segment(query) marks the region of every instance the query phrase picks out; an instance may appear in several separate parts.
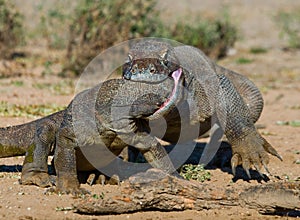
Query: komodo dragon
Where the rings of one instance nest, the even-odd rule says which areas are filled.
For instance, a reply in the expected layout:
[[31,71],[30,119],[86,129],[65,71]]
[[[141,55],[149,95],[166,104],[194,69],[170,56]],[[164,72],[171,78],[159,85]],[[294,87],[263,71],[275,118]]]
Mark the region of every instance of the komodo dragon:
[[151,136],[144,122],[147,117],[169,102],[180,100],[181,92],[178,88],[177,83],[182,83],[179,79],[180,75],[173,74],[175,83],[170,78],[158,83],[140,83],[119,79],[109,80],[78,94],[65,110],[53,114],[47,117],[26,124],[0,129],[0,157],[6,157],[26,154],[22,176],[22,183],[34,184],[42,186],[50,185],[47,170],[47,158],[52,145],[55,144],[54,153],[54,163],[57,176],[56,191],[63,193],[78,193],[83,191],[79,188],[79,182],[77,178],[77,171],[86,171],[98,169],[112,161],[125,147],[132,146],[141,151],[150,164],[154,167],[159,168],[168,173],[176,172],[164,149],[159,143],[155,137]]
[[[123,65],[123,78],[134,81],[157,81],[161,80],[169,75],[174,71],[182,69],[185,87],[190,93],[192,98],[196,103],[195,107],[190,108],[190,120],[181,122],[179,111],[172,111],[166,116],[167,126],[166,134],[161,138],[172,143],[176,143],[180,134],[181,128],[190,123],[191,125],[200,126],[199,137],[210,129],[214,123],[213,117],[217,117],[217,123],[221,125],[228,140],[232,147],[233,155],[231,161],[232,171],[235,176],[237,166],[242,165],[249,178],[251,178],[249,170],[252,164],[262,176],[261,170],[262,164],[268,173],[267,165],[269,161],[267,152],[283,160],[275,149],[259,134],[254,125],[260,116],[263,106],[263,101],[262,96],[257,87],[246,77],[217,65],[207,57],[199,49],[189,46],[181,46],[173,47],[168,42],[148,39],[137,43],[130,49],[127,62]],[[188,132],[184,132],[186,136],[185,140],[197,137],[189,137]],[[184,103],[177,107],[184,109]],[[155,114],[150,117],[156,118]],[[189,113],[186,112],[180,116]]]

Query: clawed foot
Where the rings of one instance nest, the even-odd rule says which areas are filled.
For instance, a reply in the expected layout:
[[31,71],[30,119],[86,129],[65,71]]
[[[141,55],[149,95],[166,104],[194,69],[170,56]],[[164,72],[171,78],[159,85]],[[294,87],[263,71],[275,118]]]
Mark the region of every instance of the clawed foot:
[[26,172],[22,173],[21,180],[20,179],[20,184],[25,185],[36,185],[43,188],[52,186],[54,183],[53,178],[52,178],[47,174],[49,173],[33,171],[31,172]]
[[250,180],[251,176],[249,170],[253,165],[257,171],[260,175],[260,176],[264,178],[262,171],[262,166],[269,175],[270,173],[267,166],[269,162],[269,158],[268,153],[279,158],[282,162],[282,157],[278,153],[260,134],[256,132],[251,133],[242,139],[237,142],[232,144],[232,155],[231,164],[233,175],[237,174],[236,173],[236,167],[241,164],[246,173]]
[[106,176],[102,174],[98,176],[98,178],[97,179],[97,175],[93,174],[89,174],[91,175],[88,177],[87,183],[90,185],[97,184],[106,185],[104,184],[115,185],[120,185],[120,181],[121,183],[119,176],[115,174],[110,177],[106,177]]
[[88,194],[89,194],[91,193],[87,190],[83,188],[62,189],[55,187],[50,187],[50,188],[46,190],[45,194],[52,194],[54,193],[60,195],[66,194],[70,194],[77,197],[80,196]]
[[46,191],[46,194],[52,193],[61,194],[71,194],[74,196],[79,196],[87,194],[91,194],[90,193],[88,190],[81,188],[80,189],[80,185],[76,175],[64,175],[59,178],[58,177],[56,183],[56,187],[52,187]]

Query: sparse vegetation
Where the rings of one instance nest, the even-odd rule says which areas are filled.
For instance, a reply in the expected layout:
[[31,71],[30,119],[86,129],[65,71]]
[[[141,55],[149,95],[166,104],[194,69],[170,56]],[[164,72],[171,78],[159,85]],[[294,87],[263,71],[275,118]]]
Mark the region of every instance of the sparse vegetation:
[[138,37],[150,36],[157,31],[158,26],[160,26],[160,22],[158,19],[158,13],[154,8],[156,2],[152,0],[143,1],[139,0],[126,1],[122,0],[102,1],[101,0],[97,1],[83,0],[77,6],[74,13],[70,27],[70,37],[68,45],[68,62],[65,68],[80,73],[87,64],[97,55],[103,50],[119,42]]
[[289,121],[277,121],[276,124],[279,125],[288,125],[294,127],[300,127],[300,120],[293,120]]
[[90,61],[103,50],[117,43],[134,38],[145,37],[158,37],[169,38],[180,42],[198,47],[213,58],[218,58],[226,55],[227,49],[233,45],[237,38],[237,30],[231,23],[228,14],[224,13],[224,16],[215,20],[209,20],[197,17],[197,22],[193,22],[187,23],[179,22],[172,26],[164,24],[160,18],[160,12],[155,7],[157,1],[153,0],[142,1],[140,0],[126,1],[122,0],[104,1],[97,1],[83,0],[78,4],[71,22],[70,29],[67,58],[68,62],[66,63],[65,68],[79,74]]
[[20,87],[24,85],[24,82],[20,80],[16,80],[11,82],[12,84],[13,85],[17,87]]
[[0,0],[0,58],[11,59],[14,48],[19,44],[22,43],[23,38],[23,34],[22,17],[18,11],[16,9],[12,2],[7,0]]
[[211,175],[209,171],[205,170],[203,165],[202,164],[198,165],[188,164],[186,164],[182,166],[180,170],[180,175],[184,178],[188,180],[194,180],[202,182],[207,181],[211,179]]
[[236,61],[237,64],[248,64],[253,62],[253,60],[251,59],[246,58],[242,57],[240,59],[239,57]]
[[269,51],[265,48],[259,47],[253,47],[250,49],[250,53],[255,54],[263,54],[268,52]]
[[57,95],[69,95],[73,93],[74,92],[74,88],[73,81],[71,80],[67,80],[67,79],[65,80],[61,80],[60,82],[56,83],[37,83],[33,84],[33,87],[39,89],[45,89],[49,90],[52,94]]
[[44,2],[37,6],[37,10],[40,15],[39,23],[36,29],[32,35],[39,38],[43,38],[47,41],[47,46],[52,49],[65,49],[67,45],[68,33],[67,29],[72,12],[72,7],[70,9],[71,1],[57,0],[55,4],[51,8],[47,9],[44,6]]
[[58,106],[54,104],[50,104],[44,105],[46,104],[36,105],[29,105],[23,106],[25,105],[10,104],[4,101],[0,101],[0,116],[13,117],[28,117],[32,118],[41,116],[45,116],[58,111],[65,109],[65,106]]
[[284,11],[279,12],[275,18],[275,20],[279,26],[281,31],[280,32],[280,36],[283,38],[287,39],[288,45],[286,45],[290,48],[296,48],[300,49],[300,8],[290,12],[282,12]]
[[[201,16],[191,16],[187,22],[178,22],[173,25],[163,23],[160,17],[161,12],[156,7],[157,0],[134,0],[130,1],[120,0],[105,1],[103,0],[81,0],[76,2],[57,0],[55,5],[48,8],[44,3],[40,3],[36,9],[39,19],[38,25],[34,30],[26,32],[26,37],[39,39],[39,41],[45,41],[50,49],[67,50],[67,55],[66,59],[61,61],[64,66],[64,70],[74,72],[77,74],[81,73],[85,66],[97,55],[102,51],[120,42],[135,38],[146,37],[158,37],[169,38],[201,49],[212,58],[217,58],[225,56],[228,48],[232,46],[237,38],[237,29],[232,24],[229,16],[226,10],[217,19],[206,19]],[[4,51],[5,48],[11,48],[18,44],[23,38],[22,17],[8,0],[0,0],[0,51]],[[44,74],[52,74],[51,67],[51,63],[46,62]],[[10,53],[1,52],[3,56]]]
[[237,28],[233,25],[231,21],[227,10],[225,10],[220,17],[212,20],[201,17],[196,17],[193,21],[188,23],[178,22],[168,35],[164,36],[165,37],[171,38],[185,44],[190,45],[197,47],[201,49],[209,56],[214,59],[220,58],[226,56],[227,50],[233,46],[238,37]]

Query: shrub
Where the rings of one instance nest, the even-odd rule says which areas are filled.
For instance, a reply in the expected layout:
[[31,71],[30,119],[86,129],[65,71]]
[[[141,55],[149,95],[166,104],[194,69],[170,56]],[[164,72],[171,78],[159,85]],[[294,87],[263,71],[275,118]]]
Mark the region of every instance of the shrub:
[[11,2],[12,1],[4,0],[0,0],[0,58],[11,58],[13,50],[18,44],[22,43],[23,37],[22,17]]
[[290,12],[279,12],[275,18],[275,20],[279,26],[281,30],[280,32],[280,36],[284,38],[287,38],[288,43],[288,47],[293,48],[300,48],[300,9]]
[[193,24],[177,23],[175,27],[172,32],[173,39],[185,44],[197,47],[203,50],[203,52],[212,58],[217,59],[226,56],[227,51],[235,42],[237,38],[237,31],[235,27],[231,25],[231,23],[225,20],[218,19],[212,20],[199,19],[199,21]]
[[207,181],[211,179],[211,175],[209,171],[205,170],[203,165],[202,164],[198,165],[189,164],[185,164],[181,167],[180,171],[180,175],[185,179],[190,180],[195,180],[201,182]]
[[155,2],[154,0],[133,0],[129,1],[123,0],[113,0],[109,1],[101,0],[94,1],[90,0],[85,0],[78,4],[74,14],[75,14],[70,26],[70,39],[69,39],[67,55],[68,61],[66,68],[75,71],[76,73],[80,73],[90,60],[100,53],[103,50],[119,42],[134,38],[149,36],[156,30],[157,24],[161,23],[157,20],[158,12],[154,10]]

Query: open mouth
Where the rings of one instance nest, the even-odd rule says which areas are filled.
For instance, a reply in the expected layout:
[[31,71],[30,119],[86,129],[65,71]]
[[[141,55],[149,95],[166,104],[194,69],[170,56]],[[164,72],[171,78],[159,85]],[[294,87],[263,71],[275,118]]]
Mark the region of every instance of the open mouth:
[[176,104],[178,99],[179,99],[180,93],[180,78],[182,74],[182,70],[180,67],[179,69],[173,72],[172,73],[171,75],[174,80],[174,86],[170,96],[160,107],[156,112],[148,117],[146,117],[150,120],[153,120],[158,118],[165,114],[166,114],[171,111],[172,107],[172,105],[174,105]]

